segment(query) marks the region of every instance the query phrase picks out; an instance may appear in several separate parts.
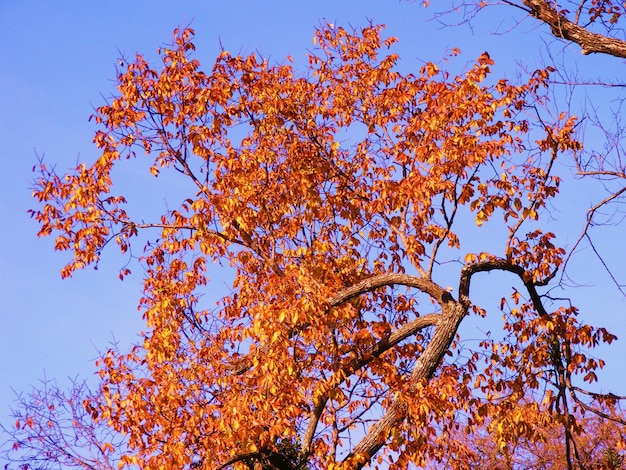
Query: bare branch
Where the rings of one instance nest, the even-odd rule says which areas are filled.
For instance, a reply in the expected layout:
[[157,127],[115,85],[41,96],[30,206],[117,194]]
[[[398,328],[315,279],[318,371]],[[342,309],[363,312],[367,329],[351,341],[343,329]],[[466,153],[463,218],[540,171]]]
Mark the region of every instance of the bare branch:
[[[581,243],[583,239],[587,239],[594,252],[602,264],[614,283],[622,294],[626,295],[621,284],[617,280],[593,244],[589,235],[589,231],[593,225],[593,220],[597,211],[626,192],[626,187],[624,187],[613,193],[591,207],[587,212],[586,222],[582,232],[570,251],[563,264],[563,272],[574,253]],[[598,174],[596,172],[587,172],[594,175]]]

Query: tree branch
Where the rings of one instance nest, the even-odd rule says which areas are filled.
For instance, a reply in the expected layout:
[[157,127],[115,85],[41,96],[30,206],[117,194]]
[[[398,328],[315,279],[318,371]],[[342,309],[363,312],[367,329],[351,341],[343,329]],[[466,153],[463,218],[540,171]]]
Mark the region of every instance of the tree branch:
[[340,305],[354,298],[382,287],[394,285],[402,285],[416,288],[429,295],[441,305],[452,299],[451,294],[432,281],[416,276],[406,274],[386,273],[368,278],[337,293],[329,302],[330,306],[333,307]]
[[[387,337],[382,339],[368,351],[344,365],[341,369],[345,377],[350,376],[367,364],[373,359],[394,347],[402,341],[429,326],[436,326],[439,320],[440,314],[429,314],[417,318],[408,323],[403,325]],[[317,425],[328,399],[329,391],[318,399],[311,414],[309,423],[306,432],[304,436],[302,448],[304,453],[308,453],[312,442]]]
[[593,226],[593,219],[597,211],[626,192],[626,187],[623,187],[596,204],[587,211],[586,222],[581,234],[573,246],[568,255],[565,259],[563,265],[563,273],[566,267],[574,253],[584,238],[587,238],[594,252],[600,260],[603,266],[620,292],[624,295],[626,295],[622,287],[614,276],[610,269],[606,264],[595,248],[592,242],[589,233],[590,228]]
[[385,444],[388,439],[389,433],[395,426],[406,418],[409,409],[407,400],[412,392],[420,384],[431,379],[446,352],[449,348],[456,334],[459,325],[467,313],[467,307],[460,302],[455,301],[450,294],[445,291],[447,296],[442,305],[442,312],[439,316],[437,326],[429,343],[417,360],[409,378],[409,393],[393,401],[381,419],[376,422],[368,431],[364,438],[358,443],[344,460],[359,470],[369,463],[373,457]]
[[558,38],[562,38],[573,42],[581,46],[583,54],[600,53],[607,54],[615,57],[626,58],[626,41],[591,32],[584,28],[572,22],[552,7],[552,5],[545,0],[523,0],[524,5],[528,7],[531,11],[531,15],[535,17],[549,26],[553,35]]
[[[387,273],[373,276],[342,290],[328,301],[329,308],[336,307],[359,296],[373,291],[380,288],[395,285],[404,285],[408,287],[414,287],[429,295],[441,305],[453,298],[450,293],[433,282],[419,277],[405,274]],[[240,375],[246,372],[252,366],[248,357],[239,360],[230,366],[232,373],[236,375]],[[307,325],[302,325],[297,329],[291,330],[290,335],[296,334],[300,329]],[[262,350],[267,352],[269,345],[263,345]]]

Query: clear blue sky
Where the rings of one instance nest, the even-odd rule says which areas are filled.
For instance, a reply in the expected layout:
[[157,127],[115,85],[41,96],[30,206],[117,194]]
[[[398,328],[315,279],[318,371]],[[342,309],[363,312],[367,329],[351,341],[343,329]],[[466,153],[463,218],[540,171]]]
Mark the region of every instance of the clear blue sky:
[[[116,274],[124,261],[111,252],[96,271],[79,272],[72,279],[61,281],[59,271],[67,257],[53,252],[53,239],[36,239],[37,227],[26,212],[35,205],[30,196],[31,170],[39,153],[62,172],[74,166],[78,159],[89,162],[98,156],[91,142],[96,126],[87,119],[113,90],[114,68],[120,52],[131,58],[137,51],[156,60],[156,49],[171,39],[173,28],[193,22],[199,61],[209,68],[221,44],[233,53],[258,51],[279,61],[289,54],[302,65],[315,28],[323,19],[343,25],[362,26],[370,20],[388,25],[387,34],[399,37],[403,69],[418,68],[424,60],[440,61],[446,50],[459,46],[463,53],[455,68],[470,62],[487,49],[496,63],[494,74],[514,79],[522,62],[531,70],[540,66],[542,41],[553,41],[527,20],[509,35],[490,34],[496,24],[504,31],[514,24],[514,9],[497,8],[470,27],[443,28],[435,21],[426,22],[435,11],[422,9],[419,4],[395,0],[255,1],[58,1],[0,0],[0,156],[2,164],[0,175],[0,422],[6,423],[14,391],[26,390],[45,376],[64,382],[71,376],[91,377],[98,350],[105,350],[115,337],[124,350],[142,329],[141,315],[136,310],[142,284],[138,274],[120,282]],[[609,326],[626,339],[624,303],[595,259],[581,255],[572,266],[587,286],[570,292],[592,322]],[[589,202],[600,194],[594,184],[565,183],[562,204],[554,210],[555,231],[564,233],[562,240],[571,245],[582,227],[582,217]],[[618,393],[626,394],[624,342],[619,343],[608,353],[609,367],[602,379]],[[608,230],[601,244],[618,275],[626,280],[626,269],[616,261],[624,258],[623,234],[625,227]],[[616,60],[581,56],[578,48],[567,48],[565,59],[577,64],[582,72],[595,77],[595,70],[624,67]],[[489,278],[477,281],[472,288],[493,294]],[[466,331],[470,339],[476,329],[487,330],[492,326],[475,322]],[[146,197],[145,204],[163,204]],[[500,319],[499,311],[490,314]]]

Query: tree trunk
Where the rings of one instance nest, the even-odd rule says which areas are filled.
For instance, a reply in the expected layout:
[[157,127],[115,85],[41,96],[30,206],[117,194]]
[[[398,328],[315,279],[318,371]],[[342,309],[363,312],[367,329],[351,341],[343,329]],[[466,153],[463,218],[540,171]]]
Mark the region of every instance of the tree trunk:
[[[412,388],[421,382],[430,380],[451,344],[455,336],[460,323],[467,313],[467,309],[459,302],[455,301],[450,298],[451,299],[442,304],[442,311],[440,319],[430,342],[416,363],[410,377]],[[393,403],[382,418],[371,427],[366,435],[356,446],[346,460],[354,462],[354,469],[360,469],[367,464],[386,443],[391,429],[406,418],[408,407],[406,401],[411,396],[403,396]]]

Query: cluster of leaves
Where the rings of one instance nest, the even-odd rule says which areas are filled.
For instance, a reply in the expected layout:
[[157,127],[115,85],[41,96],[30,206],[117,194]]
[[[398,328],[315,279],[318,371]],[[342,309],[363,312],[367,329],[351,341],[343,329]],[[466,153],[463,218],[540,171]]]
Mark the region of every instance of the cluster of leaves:
[[[586,355],[585,348],[614,339],[608,332],[578,323],[573,307],[547,311],[538,289],[550,281],[563,261],[564,251],[536,223],[548,200],[558,193],[559,179],[551,173],[557,155],[581,148],[573,136],[574,118],[562,115],[557,123],[543,126],[534,144],[525,115],[539,106],[549,71],[537,71],[523,84],[487,80],[493,62],[485,52],[464,75],[451,76],[430,62],[413,75],[398,72],[398,56],[390,51],[396,38],[381,39],[381,27],[373,25],[355,33],[328,24],[317,31],[318,54],[310,54],[308,72],[298,77],[290,64],[272,65],[253,54],[243,58],[223,51],[208,74],[193,57],[192,30],[176,31],[174,45],[160,50],[163,66],[157,71],[139,55],[118,77],[118,96],[97,111],[99,160],[62,177],[42,164],[35,196],[43,205],[32,214],[41,225],[40,235],[56,235],[56,248],[73,254],[63,276],[95,263],[111,240],[125,253],[143,232],[156,231],[141,260],[147,274],[141,306],[147,327],[143,342],[127,353],[111,350],[100,360],[100,391],[84,405],[94,423],[105,424],[128,440],[119,464],[147,468],[303,468],[358,468],[378,462],[394,468],[445,461],[451,453],[469,452],[466,443],[452,437],[462,412],[469,433],[489,420],[500,423],[498,444],[531,437],[537,424],[517,413],[525,397],[548,390],[544,404],[532,410],[562,415],[569,443],[578,429],[568,406],[577,373],[589,381],[600,364]],[[516,291],[505,327],[509,335],[474,352],[464,364],[449,358],[459,325],[472,311],[482,311],[470,299],[470,280],[476,273],[502,270],[518,276],[527,300]],[[114,195],[113,170],[130,158],[147,158],[150,174],[161,179],[172,169],[188,182],[178,206],[152,221],[132,217],[123,195]],[[508,230],[499,250],[461,256],[461,230],[470,216],[479,227],[499,220]],[[213,263],[233,272],[231,291],[213,307],[204,299]],[[436,279],[441,261],[457,258],[458,291],[454,293]]]

